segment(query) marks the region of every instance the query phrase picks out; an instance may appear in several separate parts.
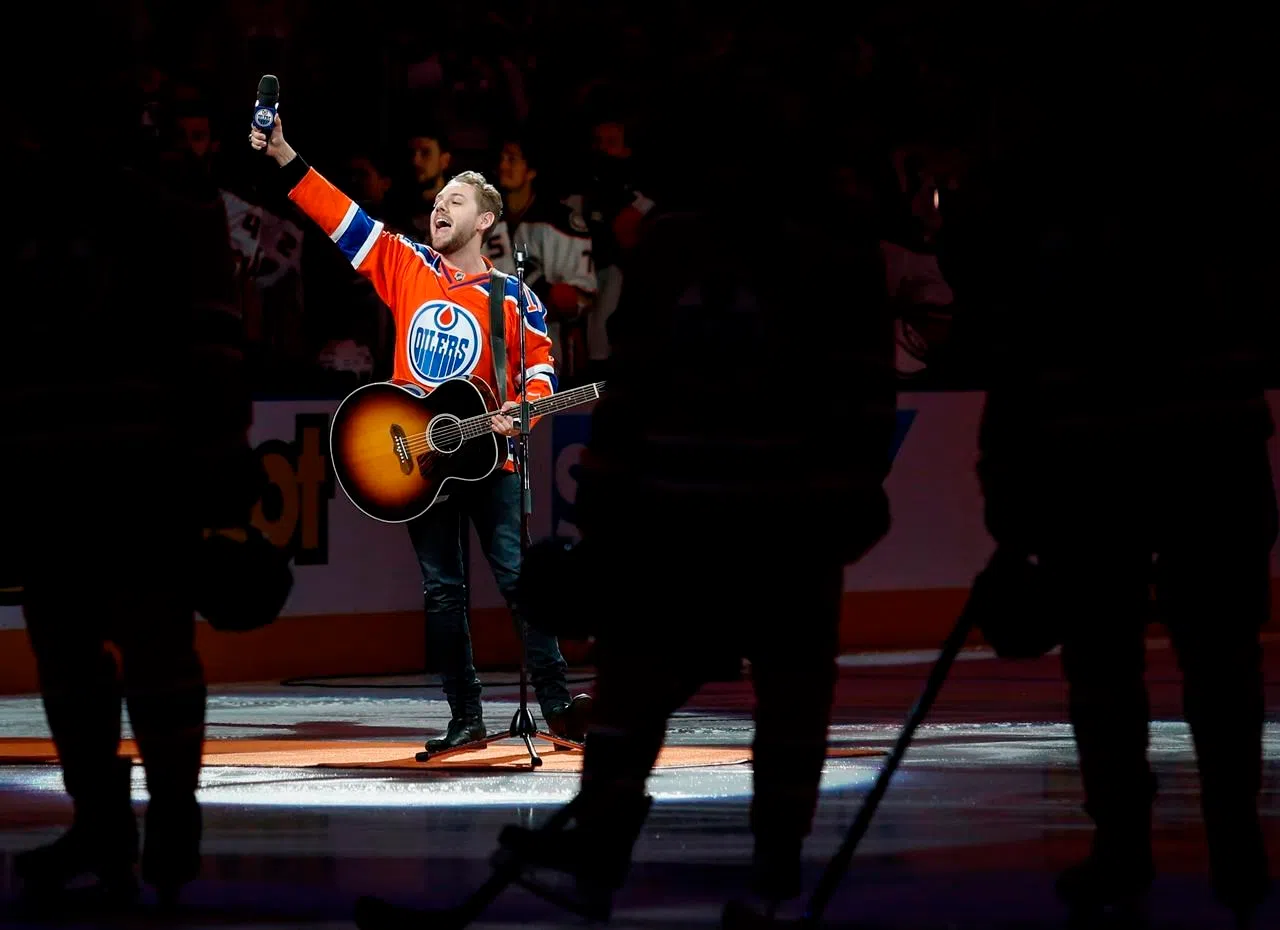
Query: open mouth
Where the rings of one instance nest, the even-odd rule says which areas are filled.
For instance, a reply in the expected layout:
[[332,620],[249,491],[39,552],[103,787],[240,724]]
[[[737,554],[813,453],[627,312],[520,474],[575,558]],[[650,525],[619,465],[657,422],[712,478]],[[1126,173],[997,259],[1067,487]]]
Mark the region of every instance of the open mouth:
[[435,221],[434,228],[437,230],[448,229],[452,227],[451,223],[447,218],[441,217]]

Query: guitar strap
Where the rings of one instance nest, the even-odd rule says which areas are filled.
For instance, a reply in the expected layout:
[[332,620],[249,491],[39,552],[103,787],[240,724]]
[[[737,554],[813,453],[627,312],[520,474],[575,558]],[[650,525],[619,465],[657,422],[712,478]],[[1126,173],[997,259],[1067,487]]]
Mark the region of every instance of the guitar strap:
[[495,267],[491,267],[489,296],[490,312],[490,339],[494,373],[496,383],[494,387],[499,406],[505,402],[507,357],[505,343],[505,283],[508,276]]

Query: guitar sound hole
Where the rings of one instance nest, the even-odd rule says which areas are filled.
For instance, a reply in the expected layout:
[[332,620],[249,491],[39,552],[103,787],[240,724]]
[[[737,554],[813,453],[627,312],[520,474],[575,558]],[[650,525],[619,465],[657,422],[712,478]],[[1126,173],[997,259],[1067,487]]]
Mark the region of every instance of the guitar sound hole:
[[459,418],[449,414],[438,414],[429,423],[427,432],[429,443],[434,451],[445,454],[456,452],[463,444],[462,430]]

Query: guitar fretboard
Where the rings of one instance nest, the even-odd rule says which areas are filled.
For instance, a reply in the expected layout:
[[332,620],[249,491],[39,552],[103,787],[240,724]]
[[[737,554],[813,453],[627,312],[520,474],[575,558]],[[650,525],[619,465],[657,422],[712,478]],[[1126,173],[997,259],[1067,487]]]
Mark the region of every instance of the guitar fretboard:
[[551,414],[598,399],[603,393],[605,382],[598,382],[565,392],[554,394],[530,404],[532,416],[541,416],[547,414]]
[[[552,414],[587,403],[602,396],[606,382],[600,381],[561,393],[556,393],[529,404],[531,416],[536,417]],[[492,414],[488,413],[469,418],[461,422],[464,440],[470,440],[487,433],[491,431],[490,421]]]

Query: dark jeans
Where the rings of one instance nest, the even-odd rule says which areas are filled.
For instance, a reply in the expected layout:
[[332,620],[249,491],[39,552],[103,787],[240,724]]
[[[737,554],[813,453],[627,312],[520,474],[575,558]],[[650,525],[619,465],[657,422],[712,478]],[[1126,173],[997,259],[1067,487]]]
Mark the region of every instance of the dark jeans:
[[570,700],[566,679],[567,666],[554,637],[531,628],[524,622],[515,596],[520,567],[520,482],[516,473],[501,471],[477,483],[454,482],[447,499],[437,503],[428,513],[407,525],[423,573],[427,631],[428,671],[438,671],[454,718],[481,715],[481,686],[475,670],[468,618],[468,601],[463,554],[465,518],[470,519],[500,590],[516,619],[524,627],[530,680],[544,716]]

